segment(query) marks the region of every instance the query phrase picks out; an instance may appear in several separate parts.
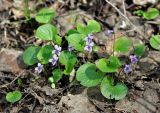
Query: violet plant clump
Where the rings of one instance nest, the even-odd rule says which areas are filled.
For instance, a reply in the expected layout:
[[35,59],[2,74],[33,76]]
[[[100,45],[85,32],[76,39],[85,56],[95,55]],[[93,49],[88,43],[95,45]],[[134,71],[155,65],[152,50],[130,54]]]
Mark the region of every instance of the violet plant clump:
[[[87,59],[86,52],[91,53],[98,54],[99,51],[94,51],[93,47],[98,47],[94,42],[94,37],[96,33],[101,32],[101,27],[100,23],[95,20],[89,20],[86,25],[82,23],[77,23],[75,29],[72,29],[66,33],[66,34],[63,38],[58,34],[58,30],[56,26],[55,26],[50,23],[50,19],[55,16],[49,16],[47,21],[39,15],[36,20],[41,23],[44,23],[38,27],[35,34],[36,38],[44,41],[48,41],[50,43],[45,44],[41,47],[37,45],[27,48],[23,55],[23,59],[26,64],[31,66],[38,63],[38,65],[35,69],[36,72],[41,75],[43,70],[46,70],[42,67],[46,65],[50,66],[49,63],[51,63],[54,67],[50,67],[52,70],[52,72],[46,74],[51,76],[48,79],[50,84],[52,88],[56,88],[56,83],[65,75],[70,76],[74,69],[75,73],[75,79],[82,85],[86,87],[91,87],[100,86],[100,88],[102,95],[109,99],[119,100],[123,98],[127,95],[128,89],[126,85],[122,82],[113,81],[116,76],[113,76],[120,72],[119,71],[122,66],[125,65],[124,70],[123,68],[124,75],[127,74],[126,76],[133,71],[132,65],[136,65],[139,59],[142,55],[144,51],[140,50],[146,46],[142,45],[135,46],[134,48],[129,37],[123,36],[115,38],[113,52],[124,54],[128,52],[132,47],[132,49],[136,48],[133,53],[129,56],[131,63],[126,65],[126,63],[121,61],[118,55],[111,54],[103,58],[99,57],[90,59]],[[82,63],[82,58],[77,56],[80,52],[82,54],[86,57],[86,61]],[[111,29],[106,35],[110,36],[115,33]],[[43,13],[47,13],[48,10],[43,10]],[[65,44],[68,47],[64,47]],[[41,10],[38,14],[42,12]]]

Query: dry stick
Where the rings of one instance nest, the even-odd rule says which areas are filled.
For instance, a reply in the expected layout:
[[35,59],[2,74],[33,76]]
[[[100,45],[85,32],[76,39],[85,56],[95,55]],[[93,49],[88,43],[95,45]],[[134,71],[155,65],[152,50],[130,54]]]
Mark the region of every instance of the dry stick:
[[124,15],[127,16],[125,5],[125,0],[121,1],[123,2],[123,5]]
[[119,9],[108,0],[105,0],[108,4],[112,6],[116,11],[130,23],[134,28],[132,29],[135,29],[136,32],[140,34],[143,38],[140,39],[145,39],[145,35],[143,34],[142,34],[141,30],[130,21],[128,17],[123,14]]
[[156,20],[158,21],[147,21],[147,23],[152,24],[160,25],[160,20]]
[[16,78],[9,83],[2,85],[1,84],[0,88],[8,87],[6,86],[10,85],[20,77],[24,72],[24,69]]

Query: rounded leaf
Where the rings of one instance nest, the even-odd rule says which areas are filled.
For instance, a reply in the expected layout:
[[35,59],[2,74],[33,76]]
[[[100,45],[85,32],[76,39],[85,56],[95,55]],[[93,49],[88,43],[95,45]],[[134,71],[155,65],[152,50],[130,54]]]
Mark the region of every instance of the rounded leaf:
[[89,33],[100,32],[101,28],[100,24],[96,21],[94,20],[89,20],[87,24],[87,29],[89,35]]
[[79,68],[77,71],[76,75],[76,79],[80,82],[81,85],[88,87],[92,87],[97,85],[101,82],[104,77],[104,73],[98,70],[97,72],[95,64],[89,63],[86,64],[84,64],[80,67]]
[[112,77],[108,76],[109,77],[106,77],[103,79],[100,87],[102,95],[106,97],[108,99],[113,99],[118,100],[122,99],[127,95],[128,91],[128,89],[126,85],[122,83],[117,83],[114,87],[114,81]]
[[114,49],[116,52],[120,52],[124,53],[128,52],[131,45],[131,40],[126,37],[119,37],[121,38],[116,39],[114,47]]
[[23,60],[25,64],[29,65],[33,65],[37,63],[38,62],[37,55],[40,49],[40,47],[36,46],[32,46],[28,48],[27,48],[23,54]]
[[69,75],[67,74],[70,74],[73,69],[75,64],[76,64],[77,60],[77,58],[75,54],[71,52],[67,51],[62,51],[59,57],[59,60],[61,64],[65,65],[65,72],[64,70],[65,74]]
[[55,82],[58,82],[62,77],[62,71],[59,69],[54,69],[52,72],[53,78]]
[[155,8],[149,8],[148,11],[143,13],[143,17],[146,19],[148,19],[148,20],[157,18],[159,15],[159,10]]
[[117,70],[121,65],[121,63],[117,57],[113,56],[112,56],[108,59],[104,59],[106,58],[99,59],[97,63],[97,67],[103,72],[109,73],[114,72],[118,71]]
[[46,45],[42,47],[39,51],[37,55],[38,60],[41,61],[42,64],[46,64],[50,61],[48,60],[52,58],[52,54],[53,48],[51,45]]
[[77,26],[77,31],[82,34],[86,34],[87,35],[88,34],[87,27],[87,26],[81,23],[78,23]]
[[46,8],[44,8],[40,10],[37,14],[35,18],[37,22],[42,23],[47,23],[51,22],[53,18],[55,15],[55,11],[52,9]]
[[134,48],[134,54],[138,56],[142,56],[144,54],[145,50],[145,46],[142,44],[137,44]]
[[83,34],[71,34],[73,35],[69,35],[67,38],[67,40],[70,46],[73,46],[75,50],[76,49],[78,51],[84,51],[84,47],[85,45],[84,38],[87,36]]
[[21,92],[17,90],[18,91],[15,91],[7,93],[6,98],[7,101],[12,103],[16,102],[20,100],[22,96]]
[[160,50],[160,35],[155,35],[151,37],[149,43],[150,41],[150,45],[155,49]]
[[43,25],[39,27],[38,28],[36,32],[36,38],[43,40],[51,40],[56,41],[55,35],[56,36],[57,35],[57,31],[56,27],[50,24],[46,24],[44,25]]
[[96,21],[94,20],[90,20],[87,22],[87,26],[81,23],[78,23],[77,26],[77,30],[79,33],[87,35],[87,34],[91,34],[95,32],[100,32],[101,28],[100,24]]

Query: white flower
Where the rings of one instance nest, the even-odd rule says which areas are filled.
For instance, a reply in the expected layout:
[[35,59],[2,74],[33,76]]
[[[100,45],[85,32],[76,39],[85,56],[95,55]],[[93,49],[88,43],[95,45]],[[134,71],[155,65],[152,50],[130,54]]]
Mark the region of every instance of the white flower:
[[92,52],[92,47],[95,45],[93,44],[95,43],[91,42],[92,43],[86,42],[86,45],[84,49],[85,50],[89,52]]
[[52,54],[55,54],[59,56],[61,52],[61,50],[62,48],[57,45],[54,46],[55,50],[52,51]]
[[49,60],[49,62],[51,62],[53,66],[57,63],[58,59],[57,55],[55,54],[54,54],[52,59]]
[[37,67],[35,69],[36,73],[40,74],[41,73],[43,69],[43,65],[40,63],[38,63]]

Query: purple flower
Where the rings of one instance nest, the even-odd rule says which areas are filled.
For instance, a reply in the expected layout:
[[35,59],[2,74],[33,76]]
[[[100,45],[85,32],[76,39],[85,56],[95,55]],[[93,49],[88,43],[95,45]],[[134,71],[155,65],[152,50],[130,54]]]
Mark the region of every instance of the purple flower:
[[52,59],[49,60],[49,62],[51,62],[53,66],[57,63],[58,59],[57,55],[55,54],[54,54]]
[[74,47],[72,46],[68,46],[68,51],[73,51],[74,49]]
[[124,70],[125,73],[128,74],[131,72],[132,72],[132,70],[131,65],[125,65]]
[[62,48],[57,45],[54,46],[55,50],[52,51],[52,54],[55,54],[59,56]]
[[113,30],[108,30],[105,34],[110,37],[111,37],[114,32]]
[[92,48],[94,45],[94,43],[92,42],[90,43],[86,42],[86,45],[84,49],[85,50],[89,52],[92,52]]
[[94,35],[88,34],[86,38],[84,40],[89,43],[92,42],[93,36]]
[[40,74],[41,73],[43,69],[43,65],[40,63],[38,63],[37,67],[35,69],[36,73]]
[[129,57],[131,61],[131,63],[135,64],[136,63],[138,62],[138,57],[135,55],[130,55],[130,57]]

